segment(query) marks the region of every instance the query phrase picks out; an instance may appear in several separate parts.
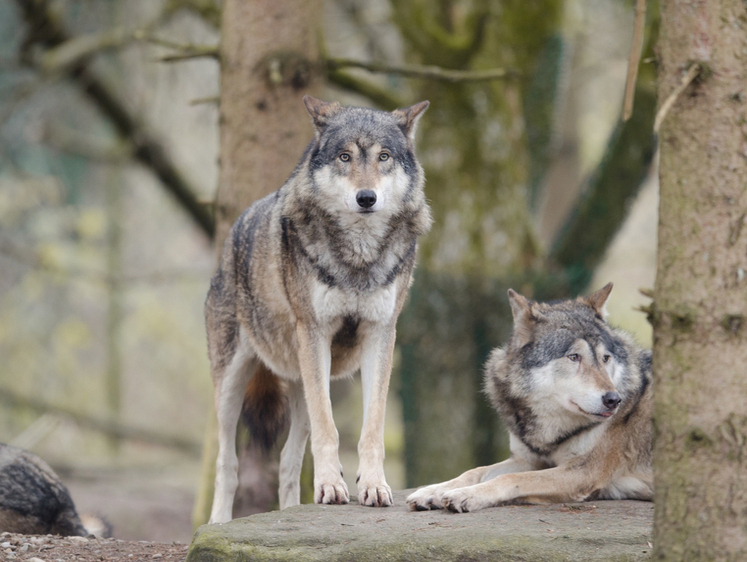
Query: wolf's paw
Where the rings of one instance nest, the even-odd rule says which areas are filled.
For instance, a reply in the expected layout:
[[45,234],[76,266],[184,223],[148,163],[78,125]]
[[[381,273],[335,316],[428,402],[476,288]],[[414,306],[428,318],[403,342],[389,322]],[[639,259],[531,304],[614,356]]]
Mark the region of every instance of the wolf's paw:
[[443,494],[442,499],[444,509],[457,513],[461,513],[480,510],[491,505],[475,494],[468,488],[457,488]]
[[372,483],[370,484],[359,481],[358,486],[358,500],[361,505],[376,507],[386,507],[393,505],[393,499],[390,486],[384,481],[377,484]]
[[341,478],[339,481],[332,483],[319,483],[315,485],[314,502],[320,504],[345,504],[349,503],[349,493],[345,483]]
[[441,490],[439,485],[431,485],[420,489],[409,495],[406,501],[411,510],[416,510],[421,511],[435,509],[440,509],[443,507],[442,500],[443,491]]

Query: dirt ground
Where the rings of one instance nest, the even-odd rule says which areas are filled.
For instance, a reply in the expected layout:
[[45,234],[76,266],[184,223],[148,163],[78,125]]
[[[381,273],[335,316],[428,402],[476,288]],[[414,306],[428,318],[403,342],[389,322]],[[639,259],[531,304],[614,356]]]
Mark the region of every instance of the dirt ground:
[[66,562],[70,561],[83,562],[120,562],[124,561],[131,562],[160,560],[178,562],[184,562],[189,545],[176,542],[170,544],[140,541],[138,542],[113,539],[88,539],[81,537],[37,536],[13,534],[5,532],[0,535],[0,560],[11,562]]

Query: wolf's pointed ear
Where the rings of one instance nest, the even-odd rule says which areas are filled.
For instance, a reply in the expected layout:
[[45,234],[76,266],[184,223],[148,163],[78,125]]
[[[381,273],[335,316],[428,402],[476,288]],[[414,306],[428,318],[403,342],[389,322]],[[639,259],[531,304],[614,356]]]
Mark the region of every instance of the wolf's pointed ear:
[[587,304],[595,310],[600,315],[604,318],[607,316],[606,303],[613,287],[613,283],[610,282],[601,289],[582,299]]
[[509,302],[511,307],[514,320],[513,340],[518,347],[522,347],[532,339],[533,326],[537,319],[537,315],[533,308],[533,303],[512,289],[508,289]]
[[398,109],[392,112],[394,116],[398,119],[399,125],[410,143],[414,143],[415,134],[419,118],[429,106],[429,101],[423,101],[404,109]]
[[328,123],[330,118],[339,112],[342,107],[338,102],[326,102],[309,95],[305,95],[303,101],[315,127],[319,133],[324,129]]

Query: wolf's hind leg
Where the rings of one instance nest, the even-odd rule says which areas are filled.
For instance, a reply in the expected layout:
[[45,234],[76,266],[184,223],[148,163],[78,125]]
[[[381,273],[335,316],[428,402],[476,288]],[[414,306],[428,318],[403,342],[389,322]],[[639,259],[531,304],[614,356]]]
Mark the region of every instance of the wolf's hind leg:
[[279,496],[280,508],[283,509],[300,504],[300,478],[306,445],[310,432],[310,423],[303,388],[302,381],[294,381],[289,386],[290,428],[287,440],[281,453],[279,476]]
[[234,497],[238,484],[238,461],[236,451],[236,435],[238,421],[247,385],[257,366],[257,359],[247,342],[242,341],[237,347],[231,360],[225,367],[221,376],[214,376],[215,390],[215,402],[218,424],[218,442],[219,448],[216,466],[215,492],[209,523],[223,523],[231,520]]

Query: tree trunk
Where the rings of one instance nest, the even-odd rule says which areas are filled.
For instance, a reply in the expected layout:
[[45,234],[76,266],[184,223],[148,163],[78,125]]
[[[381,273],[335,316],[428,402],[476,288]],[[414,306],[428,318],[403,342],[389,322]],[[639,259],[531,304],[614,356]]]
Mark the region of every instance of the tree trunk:
[[[415,99],[429,99],[432,107],[420,126],[418,151],[426,172],[426,190],[435,219],[432,231],[422,239],[411,297],[398,323],[398,343],[401,347],[400,370],[405,434],[406,485],[418,486],[448,479],[478,464],[491,464],[509,454],[497,416],[481,393],[482,367],[489,351],[509,334],[511,316],[505,297],[509,276],[535,260],[537,252],[526,188],[528,157],[522,111],[528,80],[483,83],[436,84],[423,80]],[[525,77],[532,74],[547,40],[558,32],[564,0],[510,1],[502,4],[500,18],[488,2],[463,3],[456,1],[426,0],[419,2],[396,0],[393,4],[396,21],[407,44],[407,58],[414,62],[448,68],[480,70],[504,66],[518,69]]]
[[317,0],[264,0],[258,1],[226,0],[223,14],[221,44],[221,167],[216,205],[216,247],[219,252],[228,231],[239,214],[254,201],[278,189],[289,176],[314,133],[302,101],[303,94],[312,93],[314,64],[318,58],[317,35],[321,20],[321,2]]
[[659,252],[654,315],[655,414],[656,442],[654,454],[656,479],[654,560],[747,560],[747,379],[744,368],[747,363],[747,220],[747,84],[745,58],[747,50],[747,6],[743,0],[684,1],[666,0],[662,1],[659,49],[659,104],[672,93],[691,64],[701,64],[701,72],[694,82],[677,98],[661,129]]
[[[226,0],[223,8],[221,46],[221,98],[220,102],[221,166],[216,204],[216,251],[219,255],[228,232],[239,214],[255,201],[278,189],[290,175],[314,133],[302,101],[303,94],[312,93],[319,82],[313,73],[318,56],[317,35],[321,20],[321,0]],[[266,470],[267,459],[260,457],[260,452],[250,445],[241,455],[240,480],[234,516],[268,510],[277,502],[277,471]],[[206,522],[209,513],[213,491],[214,465],[216,452],[215,421],[211,418],[205,443],[205,460],[194,516],[194,525]]]

